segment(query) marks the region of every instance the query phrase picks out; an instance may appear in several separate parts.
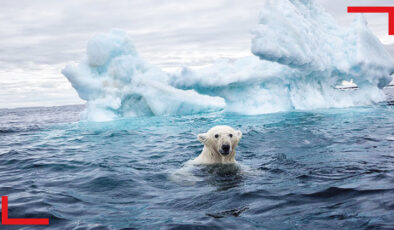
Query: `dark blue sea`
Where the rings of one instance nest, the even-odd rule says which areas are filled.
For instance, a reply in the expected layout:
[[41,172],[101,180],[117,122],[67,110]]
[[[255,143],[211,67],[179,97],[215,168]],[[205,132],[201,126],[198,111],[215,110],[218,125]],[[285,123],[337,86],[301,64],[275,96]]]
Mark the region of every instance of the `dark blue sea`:
[[[49,218],[50,226],[8,226],[0,225],[0,229],[157,229],[394,229],[394,107],[385,103],[374,106],[279,113],[254,116],[246,116],[224,113],[216,113],[188,116],[171,116],[130,118],[101,123],[80,121],[79,116],[84,106],[76,106],[0,109],[0,196],[9,196],[9,218]],[[174,177],[184,166],[185,162],[198,156],[203,147],[196,137],[198,133],[205,132],[214,125],[229,125],[242,131],[243,137],[237,150],[238,165],[195,166],[187,175]]]

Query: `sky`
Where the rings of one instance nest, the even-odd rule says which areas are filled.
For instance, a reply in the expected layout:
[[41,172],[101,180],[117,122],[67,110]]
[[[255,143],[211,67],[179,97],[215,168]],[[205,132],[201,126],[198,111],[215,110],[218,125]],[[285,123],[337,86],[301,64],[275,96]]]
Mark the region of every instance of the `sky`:
[[[173,71],[182,66],[200,68],[209,64],[219,58],[233,59],[251,55],[250,49],[251,31],[257,24],[259,11],[264,5],[262,0],[168,0],[164,1],[154,0],[71,0],[65,1],[43,0],[2,0],[0,10],[0,108],[6,108],[76,104],[84,103],[61,73],[65,65],[80,61],[84,56],[87,41],[97,33],[105,33],[114,28],[125,30],[131,37],[140,55],[148,62],[157,65],[167,71]],[[317,0],[343,26],[349,26],[356,15],[346,13],[347,6],[394,6],[393,0]],[[390,53],[394,56],[394,36],[388,36],[388,14],[365,14],[371,29],[386,46]]]

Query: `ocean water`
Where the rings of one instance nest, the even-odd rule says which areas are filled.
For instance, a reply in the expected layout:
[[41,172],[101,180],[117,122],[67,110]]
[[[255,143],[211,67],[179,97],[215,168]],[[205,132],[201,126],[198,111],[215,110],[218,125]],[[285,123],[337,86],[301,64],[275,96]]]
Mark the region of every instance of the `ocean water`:
[[[386,103],[374,106],[279,113],[254,116],[246,116],[224,113],[216,113],[188,116],[165,116],[132,118],[100,123],[78,121],[84,106],[70,106],[43,108],[0,109],[0,196],[9,196],[9,218],[50,218],[50,226],[0,226],[0,229],[212,229],[394,229],[394,108]],[[195,136],[218,124],[230,125],[243,131],[243,137],[237,150],[237,166],[211,166],[188,168],[186,174],[181,173],[185,162],[196,157],[203,148]]]

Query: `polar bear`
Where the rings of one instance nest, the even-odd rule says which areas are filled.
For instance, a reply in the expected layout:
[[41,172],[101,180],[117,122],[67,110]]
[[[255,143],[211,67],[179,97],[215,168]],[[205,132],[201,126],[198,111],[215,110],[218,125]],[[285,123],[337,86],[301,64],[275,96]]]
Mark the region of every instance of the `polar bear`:
[[191,161],[192,164],[219,164],[217,163],[227,164],[236,163],[235,156],[236,153],[235,150],[242,136],[242,132],[234,129],[228,126],[215,126],[206,133],[198,134],[198,140],[204,144],[204,147],[201,153],[198,157]]

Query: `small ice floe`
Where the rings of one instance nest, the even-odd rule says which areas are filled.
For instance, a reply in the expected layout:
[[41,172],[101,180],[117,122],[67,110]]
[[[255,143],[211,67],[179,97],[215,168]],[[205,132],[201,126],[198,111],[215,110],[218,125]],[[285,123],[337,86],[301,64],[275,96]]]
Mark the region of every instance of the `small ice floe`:
[[390,141],[394,141],[394,136],[390,136],[386,137],[386,140]]
[[353,81],[353,79],[349,80],[351,81],[345,81],[347,80],[342,81],[342,84],[338,86],[335,87],[338,89],[358,89],[357,83],[356,85]]
[[388,85],[387,87],[394,87],[394,78]]

